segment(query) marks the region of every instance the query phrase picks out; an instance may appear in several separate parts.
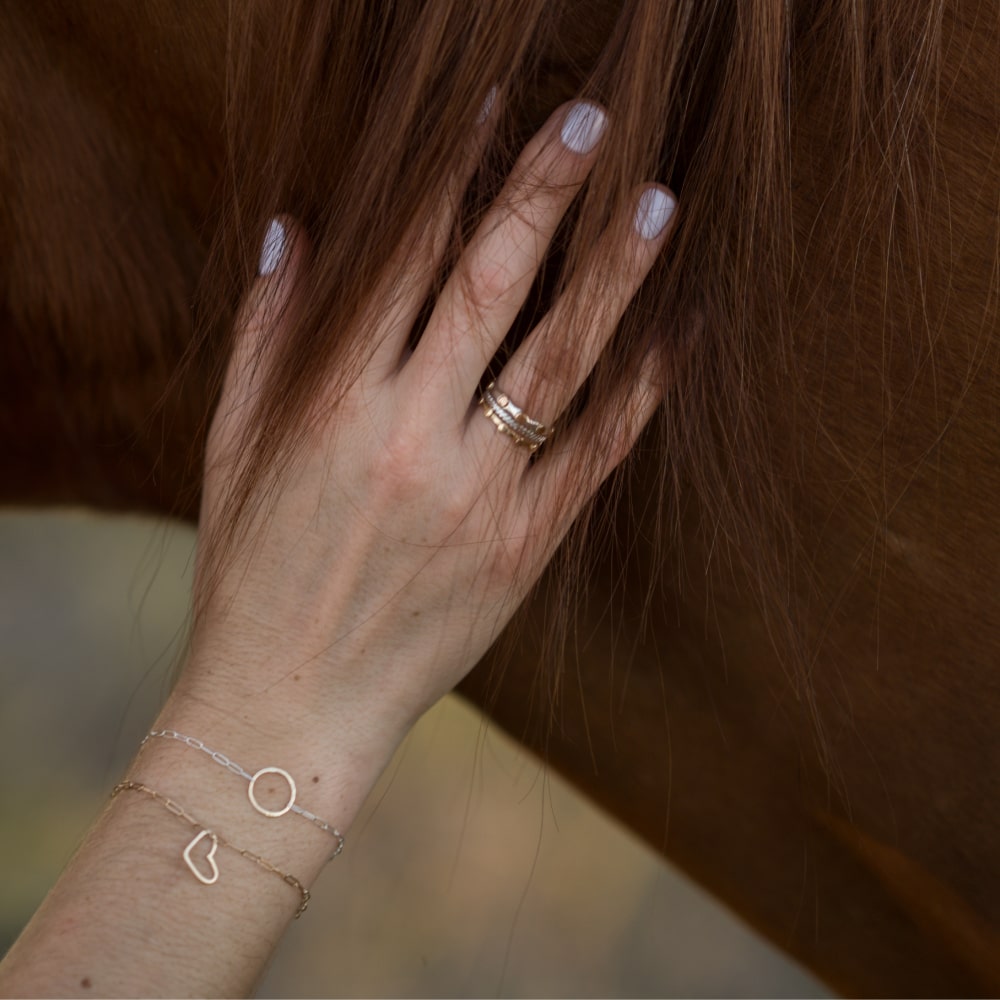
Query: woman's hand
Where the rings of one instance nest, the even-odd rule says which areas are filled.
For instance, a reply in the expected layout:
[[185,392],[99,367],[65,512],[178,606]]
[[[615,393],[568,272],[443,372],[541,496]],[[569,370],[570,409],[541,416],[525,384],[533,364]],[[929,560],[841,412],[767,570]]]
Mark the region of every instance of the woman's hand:
[[[502,192],[447,281],[414,351],[407,341],[428,294],[467,174],[454,178],[437,227],[401,263],[391,310],[375,320],[376,351],[359,378],[305,430],[298,454],[272,500],[237,534],[246,541],[223,571],[194,637],[194,656],[181,688],[221,708],[295,704],[321,732],[335,727],[357,749],[373,742],[395,744],[417,717],[461,679],[491,644],[539,575],[582,504],[627,453],[662,396],[653,376],[621,387],[620,397],[601,414],[586,413],[531,463],[528,450],[497,430],[476,402],[483,375],[523,304],[556,228],[600,153],[605,114],[593,104],[579,103],[560,108],[524,151]],[[556,422],[589,374],[665,240],[675,202],[667,191],[653,185],[637,191],[626,226],[608,226],[609,234],[628,232],[608,254],[620,263],[610,280],[602,273],[600,305],[570,327],[568,305],[597,280],[595,274],[577,273],[564,296],[499,371],[496,388],[546,427]],[[259,278],[241,319],[237,344],[209,441],[201,530],[213,531],[238,470],[239,444],[269,362],[295,313],[289,302],[311,252],[306,236],[289,218],[271,223]],[[603,454],[591,451],[596,419],[611,424],[613,447]]]
[[[203,559],[197,575],[203,599],[181,680],[155,727],[193,736],[226,756],[211,758],[172,739],[149,740],[130,769],[128,790],[114,799],[0,968],[0,994],[239,995],[250,990],[338,840],[295,813],[262,813],[249,803],[245,776],[260,769],[280,804],[292,786],[266,776],[295,776],[301,807],[346,831],[404,732],[425,708],[462,678],[512,615],[586,498],[620,461],[661,398],[653,377],[625,386],[604,413],[587,413],[529,463],[529,452],[498,432],[476,404],[477,386],[527,294],[556,226],[599,153],[603,114],[590,104],[560,109],[525,153],[437,300],[429,321],[411,354],[408,338],[430,289],[456,202],[468,179],[457,175],[439,225],[401,265],[393,307],[374,319],[377,350],[346,392],[330,394],[304,432],[293,461],[247,509],[237,544],[207,577]],[[611,258],[621,261],[594,307],[569,323],[564,298],[518,348],[497,378],[502,391],[544,425],[556,420],[585,380],[666,237],[673,201],[659,187],[638,192]],[[270,231],[262,271],[244,309],[227,380],[209,440],[202,531],[217,530],[240,470],[241,442],[253,423],[255,395],[295,308],[287,309],[311,248],[289,218]],[[590,437],[605,420],[607,453],[594,454]],[[596,277],[577,273],[567,291],[569,301]],[[205,885],[206,867],[215,865],[216,881]]]

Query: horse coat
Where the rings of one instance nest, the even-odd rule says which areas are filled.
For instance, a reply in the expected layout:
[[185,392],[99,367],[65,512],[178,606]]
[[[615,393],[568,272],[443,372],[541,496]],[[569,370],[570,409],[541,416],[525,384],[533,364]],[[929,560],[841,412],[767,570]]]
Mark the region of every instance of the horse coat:
[[[598,566],[573,628],[580,638],[557,699],[539,696],[540,600],[529,604],[501,673],[485,662],[466,681],[463,693],[766,935],[842,992],[870,994],[970,994],[1000,992],[1000,612],[1000,470],[1000,339],[996,333],[1000,181],[1000,13],[995,2],[955,0],[944,8],[931,166],[913,158],[913,190],[927,202],[921,228],[904,231],[892,248],[864,237],[864,198],[849,254],[823,229],[824,208],[845,166],[824,126],[837,90],[819,74],[796,107],[790,192],[799,257],[789,297],[794,303],[794,367],[766,366],[770,465],[787,485],[788,516],[798,538],[809,692],[792,681],[739,562],[720,563],[701,533],[683,530],[674,557],[677,568],[649,595],[655,571],[642,528],[623,505],[613,510],[621,554]],[[177,366],[193,332],[188,306],[206,257],[222,160],[225,12],[221,3],[54,2],[0,9],[0,231],[4,247],[0,304],[0,500],[21,504],[77,504],[195,516],[209,389],[201,371]],[[658,469],[671,443],[651,438],[636,465],[637,495],[656,505]],[[573,47],[593,44],[600,20],[554,57],[538,93],[558,92],[574,62]],[[689,520],[696,522],[698,497],[690,493]],[[843,337],[847,327],[862,328],[869,337]]]

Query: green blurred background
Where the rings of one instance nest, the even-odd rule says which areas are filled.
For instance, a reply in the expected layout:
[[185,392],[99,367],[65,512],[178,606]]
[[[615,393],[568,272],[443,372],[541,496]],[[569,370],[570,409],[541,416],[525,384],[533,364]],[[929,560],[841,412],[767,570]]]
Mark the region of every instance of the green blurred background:
[[[314,887],[309,912],[293,924],[258,992],[259,996],[828,996],[828,991],[759,938],[457,699],[449,698],[425,717],[398,754],[349,837],[347,848]],[[0,515],[0,878],[0,953],[10,945],[70,856],[164,699],[186,625],[194,539],[192,530],[169,523],[68,511],[51,514],[10,512]]]

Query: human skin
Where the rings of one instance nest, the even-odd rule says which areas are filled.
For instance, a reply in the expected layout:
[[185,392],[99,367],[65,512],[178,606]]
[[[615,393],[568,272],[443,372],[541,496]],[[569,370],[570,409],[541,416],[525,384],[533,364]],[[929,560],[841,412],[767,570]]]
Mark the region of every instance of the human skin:
[[[541,572],[582,505],[629,450],[661,399],[661,358],[649,358],[646,377],[622,387],[617,404],[582,416],[538,462],[496,430],[472,402],[479,379],[517,315],[557,225],[599,155],[604,116],[593,104],[561,107],[524,150],[503,192],[448,279],[415,350],[406,345],[441,257],[455,205],[473,167],[490,118],[476,125],[467,159],[439,213],[440,227],[420,237],[398,261],[398,295],[378,319],[377,350],[357,379],[308,425],[268,491],[245,509],[236,545],[208,586],[201,544],[195,588],[204,594],[181,678],[154,726],[196,736],[251,771],[276,764],[297,778],[300,804],[346,833],[383,768],[415,720],[466,674],[498,635]],[[181,854],[197,831],[145,794],[127,790],[111,800],[70,865],[0,967],[2,995],[239,995],[251,991],[300,901],[294,885],[220,845],[215,859],[221,876],[208,887],[191,875]],[[545,424],[558,417],[589,373],[669,233],[673,198],[656,186],[636,191],[628,235],[614,251],[619,270],[588,324],[568,329],[559,303],[509,359],[500,378],[505,391]],[[201,522],[202,538],[216,530],[239,469],[256,391],[294,310],[288,307],[311,251],[305,233],[287,217],[240,314],[235,348],[208,443]],[[150,739],[126,775],[170,797],[203,825],[311,886],[336,842],[301,816],[264,817],[248,806],[245,780],[174,740]],[[589,462],[587,479],[579,489],[578,458],[605,419],[612,447]]]

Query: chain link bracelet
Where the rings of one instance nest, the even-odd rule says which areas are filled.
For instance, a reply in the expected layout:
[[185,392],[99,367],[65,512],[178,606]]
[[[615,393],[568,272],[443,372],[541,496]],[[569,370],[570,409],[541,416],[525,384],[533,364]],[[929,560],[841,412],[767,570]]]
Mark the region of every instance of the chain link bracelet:
[[[266,870],[280,877],[284,882],[298,891],[301,897],[301,902],[294,915],[297,920],[307,908],[311,894],[295,876],[282,871],[263,858],[251,851],[238,847],[210,829],[190,814],[175,801],[139,781],[127,780],[116,785],[111,794],[112,800],[124,791],[134,791],[142,793],[164,805],[168,811],[189,823],[199,831],[187,845],[182,854],[182,858],[193,875],[204,885],[213,885],[219,880],[220,872],[215,857],[219,844],[241,855]],[[192,857],[192,851],[206,837],[212,842],[205,860],[210,874],[206,875],[195,863]]]
[[[327,860],[331,860],[340,854],[344,846],[344,837],[338,830],[295,802],[297,794],[297,786],[291,775],[282,768],[272,766],[264,767],[252,774],[222,752],[212,749],[199,739],[169,729],[150,731],[143,739],[140,746],[144,745],[152,738],[161,738],[177,741],[189,747],[204,753],[213,761],[249,782],[248,797],[253,808],[262,815],[271,818],[277,818],[291,811],[305,818],[336,839],[337,845]],[[265,809],[256,798],[255,791],[257,781],[266,774],[278,774],[288,783],[290,792],[288,802],[279,810]]]

